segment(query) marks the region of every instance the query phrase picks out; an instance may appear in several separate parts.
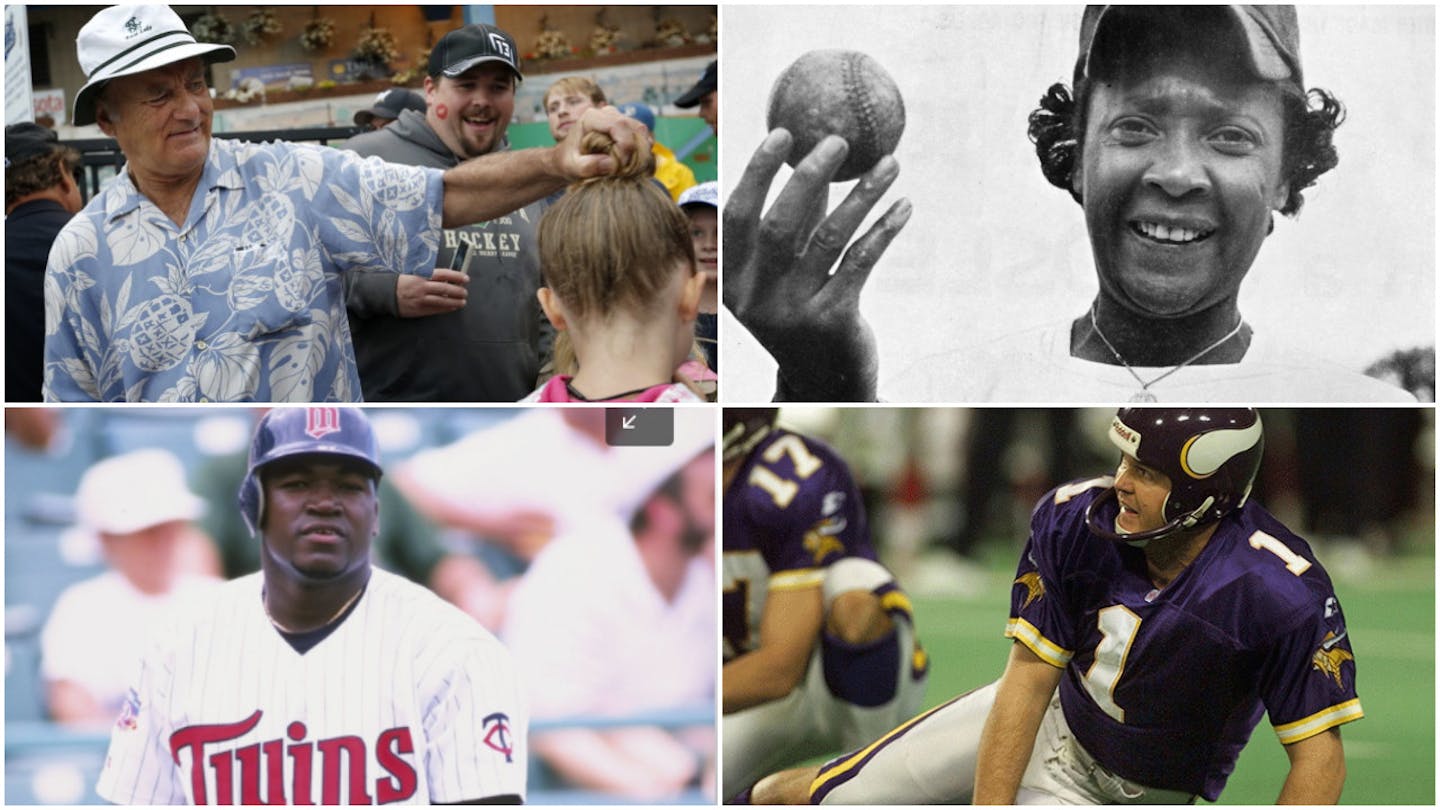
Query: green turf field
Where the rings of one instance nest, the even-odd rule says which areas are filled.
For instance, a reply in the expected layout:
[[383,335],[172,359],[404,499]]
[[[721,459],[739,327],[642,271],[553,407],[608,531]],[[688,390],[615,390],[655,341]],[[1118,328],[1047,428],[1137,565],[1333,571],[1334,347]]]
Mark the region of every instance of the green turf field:
[[[1382,563],[1363,582],[1337,578],[1336,585],[1357,657],[1359,694],[1367,716],[1342,728],[1347,760],[1347,777],[1342,804],[1435,804],[1435,579],[1433,551],[1427,555],[1401,557]],[[913,596],[922,642],[933,660],[926,707],[999,677],[1011,643],[1001,636],[1008,611],[1008,587],[1014,563],[998,552],[993,555],[986,590],[966,598]],[[1288,760],[1265,719],[1261,719],[1221,798],[1221,804],[1272,804],[1283,782]]]

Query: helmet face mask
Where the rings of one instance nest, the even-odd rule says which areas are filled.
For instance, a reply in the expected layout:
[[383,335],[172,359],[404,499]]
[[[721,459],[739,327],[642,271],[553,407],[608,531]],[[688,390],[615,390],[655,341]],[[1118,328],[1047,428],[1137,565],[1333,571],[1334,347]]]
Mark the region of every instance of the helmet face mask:
[[1129,408],[1120,410],[1112,421],[1107,437],[1123,453],[1170,478],[1171,490],[1164,504],[1162,527],[1132,533],[1118,532],[1102,523],[1097,507],[1117,496],[1113,487],[1090,504],[1085,515],[1090,530],[1103,538],[1131,542],[1143,542],[1198,528],[1216,522],[1246,503],[1263,453],[1263,428],[1258,413],[1252,409],[1197,408],[1189,409]]
[[275,461],[300,456],[335,456],[358,461],[370,473],[377,484],[382,474],[377,440],[367,417],[359,408],[324,407],[274,408],[267,413],[257,426],[250,445],[246,474],[237,496],[238,507],[253,537],[259,534],[264,512],[264,497],[261,476],[263,468]]

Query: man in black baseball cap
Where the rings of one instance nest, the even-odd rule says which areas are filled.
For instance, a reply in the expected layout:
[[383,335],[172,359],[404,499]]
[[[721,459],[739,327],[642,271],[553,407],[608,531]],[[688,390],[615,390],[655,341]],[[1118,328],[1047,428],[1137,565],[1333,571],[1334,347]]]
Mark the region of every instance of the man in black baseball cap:
[[675,106],[683,108],[699,107],[698,115],[718,134],[718,60],[709,63],[702,75],[693,87],[674,101]]
[[[489,222],[445,229],[434,276],[390,279],[379,274],[356,276],[347,283],[347,306],[364,398],[368,401],[516,401],[533,390],[542,359],[542,321],[535,296],[541,280],[533,232],[544,206],[536,203]],[[405,111],[389,127],[351,139],[346,148],[393,163],[447,168],[473,158],[509,150],[506,131],[514,110],[516,85],[523,78],[513,37],[491,24],[466,25],[446,33],[431,50],[424,90],[427,104],[418,112]],[[485,279],[487,294],[469,300],[466,289],[471,278]],[[415,346],[448,347],[445,351],[416,355]],[[467,263],[459,247],[471,247]]]
[[380,130],[399,118],[401,111],[408,109],[424,114],[426,107],[424,97],[413,91],[402,88],[391,88],[378,94],[370,108],[356,112],[353,119],[358,127],[371,130]]
[[508,33],[495,26],[484,23],[474,23],[447,33],[432,49],[429,59],[429,75],[433,78],[443,75],[449,78],[455,78],[481,64],[491,62],[502,63],[510,68],[517,81],[523,79],[519,64],[515,41]]
[[59,231],[83,205],[76,175],[80,157],[75,150],[60,145],[54,132],[31,122],[22,122],[5,127],[6,374],[5,397],[7,401],[39,402],[41,393],[44,329],[44,274],[48,254]]

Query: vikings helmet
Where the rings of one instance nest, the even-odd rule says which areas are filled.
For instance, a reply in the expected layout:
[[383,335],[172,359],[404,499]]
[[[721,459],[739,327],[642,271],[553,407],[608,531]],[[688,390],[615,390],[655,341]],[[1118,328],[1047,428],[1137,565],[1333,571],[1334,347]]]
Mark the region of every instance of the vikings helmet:
[[1112,540],[1142,542],[1212,523],[1244,505],[1248,497],[1263,454],[1263,430],[1259,415],[1254,409],[1201,408],[1123,408],[1113,419],[1107,436],[1114,445],[1143,464],[1166,474],[1172,485],[1164,505],[1164,525],[1153,530],[1122,534],[1103,524],[1098,507],[1117,496],[1113,486],[1093,501],[1086,510],[1086,523],[1094,534]]
[[723,415],[723,462],[727,463],[731,461],[745,456],[773,430],[778,414],[778,408],[725,408]]
[[378,443],[369,421],[361,409],[350,407],[296,407],[271,409],[258,424],[250,445],[247,472],[238,494],[238,506],[252,535],[258,534],[264,507],[260,473],[263,467],[282,458],[313,454],[341,456],[362,461],[377,482],[381,476]]

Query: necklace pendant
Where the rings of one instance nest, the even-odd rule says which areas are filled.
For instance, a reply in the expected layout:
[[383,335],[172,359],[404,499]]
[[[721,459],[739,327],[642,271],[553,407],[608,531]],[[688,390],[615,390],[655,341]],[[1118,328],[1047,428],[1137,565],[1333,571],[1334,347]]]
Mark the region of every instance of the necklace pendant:
[[1158,402],[1157,396],[1147,390],[1141,390],[1130,397],[1128,401],[1139,403],[1153,403]]

